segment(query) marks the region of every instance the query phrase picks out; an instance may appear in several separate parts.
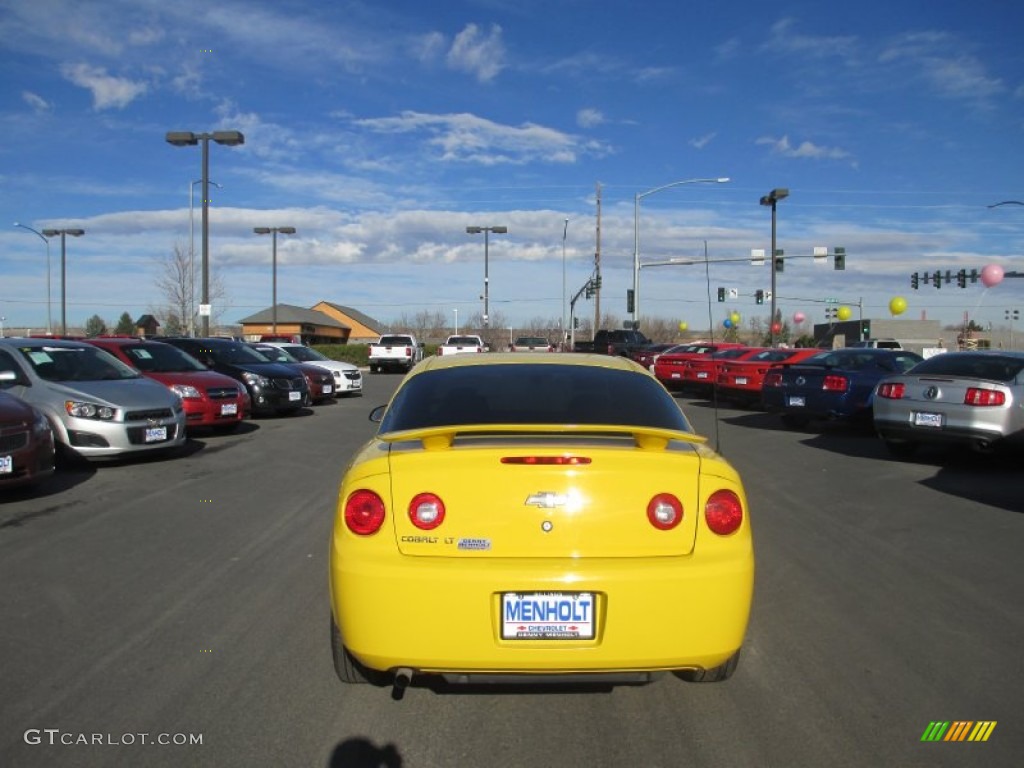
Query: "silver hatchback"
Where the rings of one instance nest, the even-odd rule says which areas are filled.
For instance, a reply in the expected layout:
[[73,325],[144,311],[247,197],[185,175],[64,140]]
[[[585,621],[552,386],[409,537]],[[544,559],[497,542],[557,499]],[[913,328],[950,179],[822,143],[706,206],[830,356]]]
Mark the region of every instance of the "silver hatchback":
[[58,444],[85,459],[100,459],[180,447],[186,440],[186,417],[180,398],[163,385],[143,376],[105,351],[86,343],[45,338],[2,338],[0,342],[0,386],[38,408],[47,416]]
[[904,457],[911,455],[923,443],[961,444],[983,450],[999,445],[1024,444],[1024,352],[1002,351],[943,352],[918,364],[904,374],[884,379],[877,386],[874,399],[874,428],[894,455]]

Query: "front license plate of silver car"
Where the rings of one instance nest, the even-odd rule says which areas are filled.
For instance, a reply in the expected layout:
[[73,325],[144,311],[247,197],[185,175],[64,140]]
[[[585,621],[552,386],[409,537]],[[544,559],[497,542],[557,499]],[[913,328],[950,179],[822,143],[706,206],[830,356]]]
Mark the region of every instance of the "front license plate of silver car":
[[11,456],[0,456],[0,474],[9,474],[13,473],[13,461]]
[[790,407],[804,407],[806,403],[805,402],[805,398],[802,396],[790,396],[787,402]]
[[914,426],[941,428],[943,425],[943,418],[942,414],[925,412],[914,412]]
[[502,593],[501,598],[502,622],[502,640],[588,640],[594,638],[594,619],[595,605],[594,594],[589,592],[569,593],[542,592],[538,593]]
[[162,426],[160,427],[154,427],[146,428],[145,435],[145,443],[165,441],[167,440],[167,426]]

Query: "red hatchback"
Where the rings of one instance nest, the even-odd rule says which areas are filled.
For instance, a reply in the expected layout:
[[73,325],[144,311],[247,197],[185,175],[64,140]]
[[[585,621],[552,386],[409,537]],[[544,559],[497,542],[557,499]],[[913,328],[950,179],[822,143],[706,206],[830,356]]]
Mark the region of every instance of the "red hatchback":
[[54,438],[49,424],[42,412],[12,395],[0,391],[0,488],[33,484],[54,473],[55,451]]
[[822,350],[815,348],[772,348],[763,350],[746,359],[726,362],[720,368],[718,374],[718,383],[719,395],[724,399],[743,404],[759,403],[761,399],[761,391],[766,374],[773,366],[796,363]]
[[177,347],[156,341],[127,338],[98,338],[86,340],[136,369],[144,376],[163,384],[181,397],[186,415],[186,428],[208,427],[221,432],[234,431],[250,410],[249,396],[237,381],[225,375],[208,370],[204,365]]
[[744,360],[764,350],[764,347],[732,347],[724,349],[720,349],[714,353],[701,355],[688,361],[683,370],[682,383],[683,388],[693,393],[702,395],[710,393],[716,385],[719,371],[725,362],[730,361]]

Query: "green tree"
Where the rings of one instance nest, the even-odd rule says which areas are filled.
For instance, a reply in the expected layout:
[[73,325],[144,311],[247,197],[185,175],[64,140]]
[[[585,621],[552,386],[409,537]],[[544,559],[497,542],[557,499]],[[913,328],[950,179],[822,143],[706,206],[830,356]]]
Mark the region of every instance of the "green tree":
[[163,327],[163,333],[168,336],[176,336],[183,335],[186,330],[179,316],[172,312],[168,312],[164,318]]
[[135,324],[130,314],[126,310],[120,317],[114,332],[119,335],[133,335],[135,331]]
[[94,337],[108,333],[107,332],[107,326],[104,320],[97,314],[90,317],[85,324],[85,333],[87,337]]

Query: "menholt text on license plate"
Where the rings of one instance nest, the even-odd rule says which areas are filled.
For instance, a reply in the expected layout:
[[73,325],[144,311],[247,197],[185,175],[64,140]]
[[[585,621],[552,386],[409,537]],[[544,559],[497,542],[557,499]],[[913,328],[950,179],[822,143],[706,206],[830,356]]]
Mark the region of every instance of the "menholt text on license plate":
[[158,442],[167,440],[167,429],[165,425],[160,427],[156,427],[146,428],[145,435],[145,442]]
[[937,413],[915,412],[914,415],[914,424],[917,426],[938,427],[942,427],[942,414]]
[[545,593],[502,593],[502,639],[549,640],[555,639],[584,640],[594,639],[594,593]]

